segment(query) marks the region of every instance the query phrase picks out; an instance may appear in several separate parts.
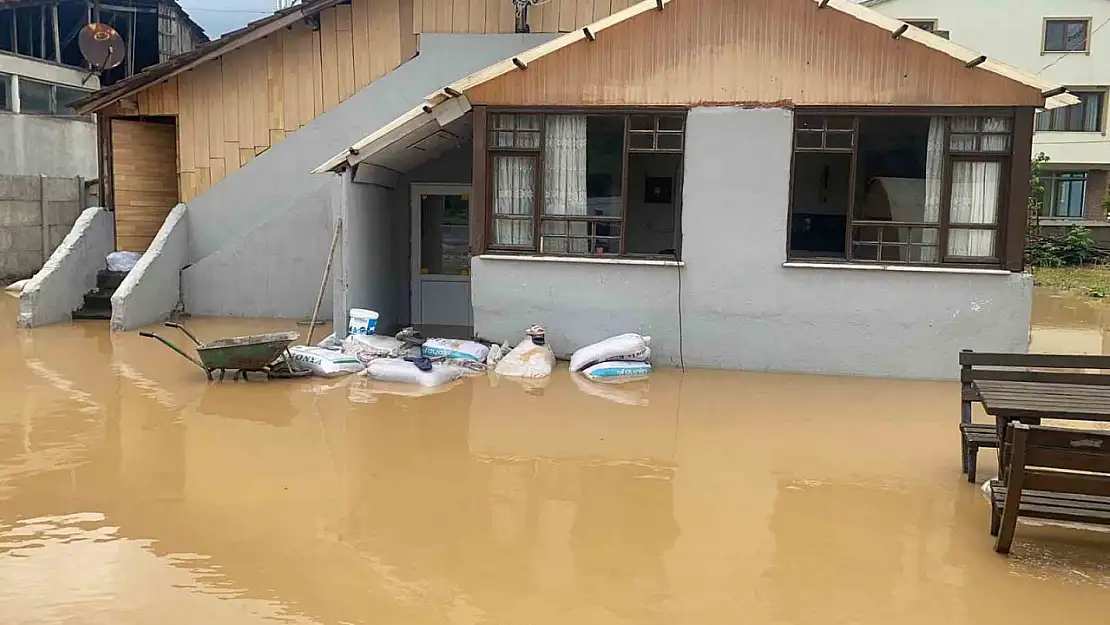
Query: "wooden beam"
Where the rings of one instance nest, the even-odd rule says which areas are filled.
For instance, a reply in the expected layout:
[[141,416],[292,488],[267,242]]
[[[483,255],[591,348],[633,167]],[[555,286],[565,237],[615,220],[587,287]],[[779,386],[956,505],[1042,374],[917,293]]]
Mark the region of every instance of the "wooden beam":
[[978,57],[967,62],[965,66],[970,69],[978,66],[986,62],[987,58],[984,54]]
[[909,24],[902,24],[897,30],[892,33],[892,39],[900,39],[905,32],[909,29]]

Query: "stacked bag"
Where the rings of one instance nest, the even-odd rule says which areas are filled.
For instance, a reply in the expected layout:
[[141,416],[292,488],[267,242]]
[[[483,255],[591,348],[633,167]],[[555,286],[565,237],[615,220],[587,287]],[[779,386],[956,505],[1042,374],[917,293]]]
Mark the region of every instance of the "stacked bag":
[[579,372],[592,381],[619,382],[641,379],[648,376],[651,372],[650,357],[650,337],[632,333],[615,336],[581,348],[573,353],[570,363],[570,371]]

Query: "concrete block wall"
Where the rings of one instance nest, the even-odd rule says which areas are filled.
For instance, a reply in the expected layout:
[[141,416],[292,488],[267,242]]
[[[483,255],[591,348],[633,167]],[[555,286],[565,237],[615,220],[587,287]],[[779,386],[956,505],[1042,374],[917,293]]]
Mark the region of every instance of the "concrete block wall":
[[84,207],[83,179],[30,176],[0,175],[0,280],[11,280],[29,277],[37,272],[70,231]]

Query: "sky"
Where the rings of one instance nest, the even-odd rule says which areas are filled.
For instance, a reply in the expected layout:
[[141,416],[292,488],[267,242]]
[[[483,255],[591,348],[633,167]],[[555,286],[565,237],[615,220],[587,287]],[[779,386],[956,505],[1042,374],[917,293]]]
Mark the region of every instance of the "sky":
[[249,22],[254,21],[274,12],[278,7],[278,0],[178,0],[178,2],[194,20],[202,26],[210,38],[214,39],[226,32],[240,28]]

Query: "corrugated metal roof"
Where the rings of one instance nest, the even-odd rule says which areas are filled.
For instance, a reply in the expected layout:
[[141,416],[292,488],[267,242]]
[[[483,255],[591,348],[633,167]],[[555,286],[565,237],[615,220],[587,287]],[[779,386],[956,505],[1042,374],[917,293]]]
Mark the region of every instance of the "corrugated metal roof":
[[92,113],[152,84],[163,81],[275,31],[299,20],[316,14],[346,0],[307,0],[299,4],[280,10],[265,18],[249,23],[241,29],[229,32],[217,39],[199,46],[188,52],[173,57],[162,63],[151,66],[136,74],[75,103],[78,112],[82,114]]
[[[352,145],[349,150],[337,155],[315,169],[313,173],[332,171],[347,165],[355,165],[386,149],[413,133],[428,134],[437,121],[434,112],[436,107],[450,100],[463,96],[470,89],[525,66],[535,60],[586,39],[598,32],[648,11],[662,8],[673,0],[645,0],[633,6],[488,67],[449,85],[425,97],[424,101],[390,123]],[[984,55],[922,30],[910,28],[901,34],[901,38],[910,40],[966,63],[976,62],[975,68],[991,72],[1046,93],[1060,90],[1059,86],[991,59],[979,61]],[[845,13],[860,20],[893,33],[901,28],[905,23],[848,0],[811,0],[816,4]],[[1079,103],[1078,99],[1070,94],[1062,93],[1046,99],[1045,108],[1053,108]]]

